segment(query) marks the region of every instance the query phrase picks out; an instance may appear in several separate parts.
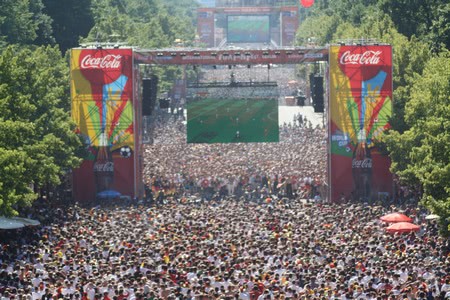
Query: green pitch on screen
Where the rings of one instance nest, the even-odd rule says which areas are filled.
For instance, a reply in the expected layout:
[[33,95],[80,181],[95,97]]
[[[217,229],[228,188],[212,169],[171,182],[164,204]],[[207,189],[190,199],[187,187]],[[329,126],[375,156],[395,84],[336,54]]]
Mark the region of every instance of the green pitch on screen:
[[236,99],[203,99],[191,102],[187,105],[187,143],[241,143],[264,142],[279,142],[278,111],[278,103],[276,99],[260,99],[256,100]]
[[249,42],[266,42],[270,41],[270,23],[269,16],[229,16],[228,19],[227,33],[227,38],[228,42],[234,43]]

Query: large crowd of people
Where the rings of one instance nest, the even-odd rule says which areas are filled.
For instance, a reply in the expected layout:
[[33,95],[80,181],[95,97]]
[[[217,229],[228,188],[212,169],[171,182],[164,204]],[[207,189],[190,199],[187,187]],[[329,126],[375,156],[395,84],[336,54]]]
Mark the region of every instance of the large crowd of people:
[[270,195],[293,198],[297,195],[301,195],[305,198],[314,198],[318,193],[322,200],[326,197],[326,133],[324,129],[319,127],[313,128],[307,120],[300,115],[293,122],[280,127],[280,143],[186,144],[186,129],[181,118],[163,118],[157,123],[153,132],[153,144],[147,145],[144,151],[147,163],[144,170],[144,174],[148,188],[152,190],[154,199],[162,190],[166,196],[185,197],[190,197],[197,194],[209,200],[217,193],[219,197],[234,195],[238,197],[264,197]]
[[246,66],[235,66],[230,70],[227,66],[217,67],[213,69],[202,70],[199,74],[199,78],[200,82],[225,82],[230,81],[230,74],[233,74],[234,79],[238,82],[266,82],[268,81],[277,82],[278,86],[278,93],[280,97],[291,96],[299,89],[306,90],[306,83],[303,79],[296,76],[297,69],[295,65],[256,65],[249,68]]
[[404,212],[422,227],[418,233],[394,234],[385,232],[386,225],[378,219],[393,208],[357,204],[318,204],[298,200],[256,201],[227,198],[221,201],[199,202],[170,201],[156,206],[95,207],[90,209],[73,206],[67,209],[57,209],[42,205],[39,213],[43,226],[0,233],[0,299],[81,299],[85,300],[104,299],[138,300],[147,299],[232,299],[251,300],[274,299],[357,299],[361,300],[450,299],[450,241],[438,236],[435,221],[426,221],[424,212],[412,207],[404,207]]
[[[330,203],[327,198],[326,173],[326,130],[315,126],[302,115],[296,115],[291,122],[280,125],[280,143],[186,144],[186,126],[183,115],[164,112],[154,120],[150,129],[152,143],[144,147],[146,197],[125,202],[110,202],[103,205],[86,207],[75,204],[58,208],[42,198],[23,214],[40,221],[41,225],[12,230],[0,231],[0,300],[80,299],[85,300],[273,300],[277,299],[304,300],[439,300],[450,299],[450,240],[439,235],[436,220],[426,220],[427,212],[410,203],[378,206],[354,202]],[[409,216],[421,228],[416,233],[389,233],[380,217],[392,211],[400,211]]]

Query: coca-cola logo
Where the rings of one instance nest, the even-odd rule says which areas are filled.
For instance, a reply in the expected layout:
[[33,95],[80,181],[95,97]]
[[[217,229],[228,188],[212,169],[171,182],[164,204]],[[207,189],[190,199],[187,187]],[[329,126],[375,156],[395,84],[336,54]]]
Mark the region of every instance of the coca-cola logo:
[[352,168],[372,168],[372,159],[370,158],[366,158],[362,160],[353,159],[352,162]]
[[109,54],[103,57],[93,57],[93,56],[89,54],[84,57],[81,62],[81,69],[119,69],[121,66],[121,60],[122,56],[121,55],[117,55]]
[[351,51],[347,51],[342,54],[342,55],[340,59],[340,64],[345,65],[351,64],[370,65],[374,65],[379,64],[380,60],[380,56],[382,53],[382,51],[367,51],[361,54],[357,53],[351,53]]
[[94,166],[94,172],[113,172],[114,170],[114,163],[112,162],[108,162],[104,163],[95,163]]

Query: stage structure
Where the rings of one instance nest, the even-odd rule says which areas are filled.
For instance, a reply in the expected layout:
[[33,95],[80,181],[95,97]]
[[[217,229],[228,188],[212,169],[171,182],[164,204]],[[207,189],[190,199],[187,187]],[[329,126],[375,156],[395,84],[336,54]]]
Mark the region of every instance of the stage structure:
[[[84,139],[88,154],[80,167],[73,171],[73,196],[76,201],[83,202],[115,197],[143,198],[142,117],[142,82],[139,65],[247,65],[292,64],[330,62],[329,101],[330,112],[329,171],[332,201],[337,201],[342,193],[352,193],[365,196],[368,192],[359,192],[361,185],[370,186],[370,194],[391,192],[390,184],[389,161],[373,148],[372,140],[380,136],[388,126],[387,120],[391,112],[392,82],[391,46],[333,46],[329,48],[302,48],[298,47],[254,50],[194,49],[165,49],[153,50],[122,48],[109,48],[97,46],[88,48],[77,48],[71,50],[71,78],[72,116],[77,125],[77,131]],[[367,175],[369,164],[373,175],[361,176],[364,180],[352,180],[358,170]]]
[[73,171],[73,196],[76,201],[92,201],[96,199],[103,199],[116,198],[122,196],[129,198],[142,195],[142,170],[140,132],[141,120],[141,107],[139,97],[139,71],[133,63],[133,49],[107,49],[72,49],[71,56],[71,76],[72,118],[76,122],[78,133],[83,137],[88,154],[81,167]]
[[220,7],[198,8],[197,13],[197,31],[200,41],[208,47],[220,47],[225,45],[238,44],[263,44],[275,46],[292,46],[295,38],[295,34],[299,26],[298,6],[290,6],[256,7]]
[[329,118],[329,179],[331,190],[331,199],[335,201],[342,197],[349,198],[359,201],[366,201],[381,200],[392,195],[392,176],[389,170],[390,162],[387,156],[381,154],[375,146],[375,141],[379,140],[389,126],[388,121],[392,114],[392,49],[390,45],[334,45],[330,47],[329,60],[329,87],[330,91],[329,106],[330,111]]

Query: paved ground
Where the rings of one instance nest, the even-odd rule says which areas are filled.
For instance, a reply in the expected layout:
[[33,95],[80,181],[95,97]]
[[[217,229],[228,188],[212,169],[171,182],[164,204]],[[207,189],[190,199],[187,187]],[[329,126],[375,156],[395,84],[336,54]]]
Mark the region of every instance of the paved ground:
[[315,113],[312,106],[302,106],[304,107],[296,106],[279,106],[279,124],[281,125],[285,123],[292,123],[294,116],[300,113],[307,118],[311,122],[314,127],[318,125],[323,126],[324,121],[326,123],[326,119],[324,120],[322,113]]

